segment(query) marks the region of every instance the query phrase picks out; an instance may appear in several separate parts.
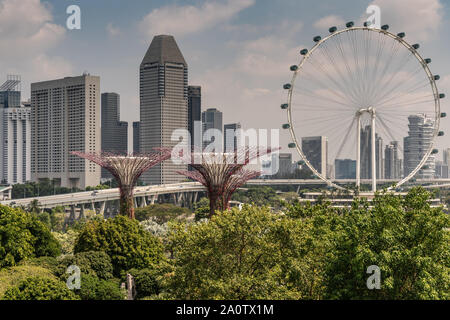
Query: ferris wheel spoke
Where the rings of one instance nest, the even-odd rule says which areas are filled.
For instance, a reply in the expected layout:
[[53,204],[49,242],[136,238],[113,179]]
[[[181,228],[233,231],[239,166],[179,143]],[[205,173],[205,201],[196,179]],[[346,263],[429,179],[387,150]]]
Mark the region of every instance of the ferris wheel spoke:
[[432,98],[424,100],[419,101],[415,100],[411,100],[407,102],[398,103],[392,104],[386,104],[378,107],[378,109],[383,108],[389,108],[405,106],[414,106],[414,105],[430,103],[435,101],[434,97],[432,97]]
[[[421,79],[422,80],[418,83],[417,81],[411,86],[405,89],[399,89],[405,84],[403,83],[399,84],[396,88],[393,89],[391,93],[395,93],[395,95],[386,95],[386,97],[377,104],[381,105],[385,104],[387,102],[394,101],[399,98],[403,96],[414,92],[429,85],[431,85],[430,84],[429,80],[425,80]],[[409,82],[408,80],[404,82]]]
[[392,133],[388,126],[386,125],[382,119],[383,118],[379,118],[380,121],[378,122],[381,124],[381,128],[387,137],[388,136],[391,140],[391,142],[397,141],[399,142],[397,146],[400,153],[403,153],[403,149],[401,145],[400,141],[398,141],[395,137]]

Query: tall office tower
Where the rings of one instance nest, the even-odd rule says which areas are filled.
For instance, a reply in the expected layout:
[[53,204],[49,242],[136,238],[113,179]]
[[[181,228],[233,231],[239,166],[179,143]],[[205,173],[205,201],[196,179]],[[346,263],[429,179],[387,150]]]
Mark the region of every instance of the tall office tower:
[[7,80],[0,88],[0,108],[15,108],[21,106],[21,80],[20,76],[16,75],[8,75]]
[[224,148],[225,152],[234,151],[241,145],[241,124],[239,123],[234,123],[230,124],[225,124],[224,127],[224,133],[223,131],[224,139]]
[[[434,121],[423,114],[416,115],[411,115],[408,117],[409,123],[408,125],[409,129],[408,136],[404,138],[404,175],[407,176],[417,167],[424,156],[432,141],[434,126]],[[434,177],[435,165],[435,155],[430,155],[425,163],[415,176],[416,178],[423,179],[430,179]]]
[[316,136],[314,137],[302,137],[302,150],[308,160],[313,167],[321,174],[326,177],[330,177],[331,173],[327,172],[328,166],[328,138],[324,136]]
[[443,162],[448,165],[450,166],[450,148],[447,148],[443,150]]
[[[367,125],[365,128],[361,129],[361,142],[360,146],[361,150],[361,171],[360,175],[361,179],[372,179],[372,143],[371,126]],[[375,143],[376,175],[376,179],[382,179],[384,176],[383,149],[383,142],[382,138],[375,132]]]
[[[188,66],[173,36],[165,35],[159,35],[154,37],[144,57],[140,66],[140,153],[147,153],[154,152],[156,147],[167,147],[172,148],[180,142],[172,140],[172,132],[177,129],[188,129]],[[187,165],[181,164],[175,164],[172,160],[167,160],[147,171],[142,177],[143,183],[156,184],[176,183],[185,179],[175,171],[187,170]]]
[[[195,146],[201,149],[202,145],[202,136],[201,129],[202,125],[201,120],[201,86],[188,86],[188,129],[191,139],[191,147]],[[197,130],[193,129],[195,125],[199,126]]]
[[31,125],[30,121],[31,109],[28,103],[21,105],[20,76],[8,76],[7,80],[0,88],[0,148],[2,155],[0,158],[0,178],[1,182],[10,184],[23,183],[30,180],[31,176],[30,171],[30,163],[31,147],[30,143]]
[[100,167],[91,162],[70,154],[71,151],[96,152],[101,151],[100,112],[100,77],[87,74],[79,76],[35,83],[31,83],[31,173],[33,182],[45,178],[52,179],[56,185],[72,188],[82,188],[99,185],[100,180]]
[[140,144],[140,122],[138,121],[134,122],[133,123],[133,152],[136,153],[140,153],[139,142]]
[[[105,152],[121,153],[128,154],[128,122],[120,121],[120,95],[116,93],[103,93],[101,96],[101,150]],[[103,168],[101,170],[101,178],[111,179],[113,177],[109,171]]]
[[384,178],[389,179],[401,179],[401,161],[399,158],[399,151],[398,147],[399,143],[398,141],[392,141],[390,144],[385,146],[384,156],[385,154],[384,163],[385,163],[384,168]]
[[436,161],[435,164],[435,178],[443,178],[447,179],[449,176],[449,168],[447,164],[446,164],[442,161]]
[[355,179],[356,177],[356,160],[346,159],[335,159],[335,178],[338,179]]
[[[223,133],[223,120],[222,122],[223,114],[218,109],[214,108],[208,108],[206,111],[202,112],[202,124],[203,140],[204,138],[203,144],[203,148],[207,147],[214,140],[212,135],[213,133],[207,130],[216,129]],[[222,138],[219,145],[223,147],[222,144]],[[219,149],[215,151],[220,151]]]

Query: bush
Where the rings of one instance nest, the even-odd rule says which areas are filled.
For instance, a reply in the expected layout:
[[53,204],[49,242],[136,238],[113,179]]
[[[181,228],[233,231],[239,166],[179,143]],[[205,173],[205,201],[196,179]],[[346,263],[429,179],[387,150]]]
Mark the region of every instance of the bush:
[[157,270],[153,269],[146,268],[141,270],[133,269],[128,271],[134,278],[135,283],[136,287],[136,299],[140,299],[145,297],[159,294],[161,290],[161,286],[158,280],[159,274]]
[[50,257],[44,256],[46,257],[41,257],[28,259],[21,261],[20,265],[35,266],[37,266],[45,268],[49,270],[53,273],[56,273],[58,268],[59,263],[57,259],[54,257]]
[[111,259],[105,252],[101,251],[89,251],[85,252],[81,252],[74,255],[64,257],[60,262],[57,274],[65,280],[69,275],[65,273],[67,269],[70,265],[75,265],[79,267],[82,275],[91,275],[105,280],[110,279],[114,276],[112,275],[113,269]]
[[48,228],[32,214],[17,208],[11,208],[6,206],[0,205],[0,268],[8,266],[14,266],[23,259],[44,256],[50,256],[55,257],[60,254],[61,248],[58,242],[53,236]]
[[83,300],[124,300],[126,293],[120,289],[120,284],[118,279],[114,279],[104,280],[91,275],[82,275],[80,281],[81,285],[79,290],[75,290],[75,293]]
[[42,277],[29,277],[16,286],[8,289],[6,291],[3,298],[6,300],[78,300],[76,295],[70,290],[69,290],[64,282]]
[[73,251],[76,239],[79,233],[75,230],[71,228],[64,233],[58,232],[52,232],[53,236],[57,239],[61,246],[61,253],[66,255],[69,254],[73,254]]
[[163,224],[182,215],[192,214],[188,208],[184,208],[171,204],[153,204],[143,208],[135,208],[135,214],[137,221],[143,221],[153,217],[155,218],[158,224]]
[[27,278],[32,277],[39,277],[52,279],[57,280],[56,276],[53,275],[52,271],[41,266],[36,266],[32,264],[30,265],[23,265],[6,268],[0,270],[0,299],[2,298],[6,290],[19,284]]
[[112,260],[114,275],[119,276],[121,271],[128,270],[133,268],[142,269],[158,263],[164,259],[163,248],[161,241],[157,238],[145,230],[136,220],[132,220],[124,216],[116,216],[115,218],[101,221],[92,221],[88,222],[80,234],[75,245],[74,252],[77,253],[88,251],[105,251]]

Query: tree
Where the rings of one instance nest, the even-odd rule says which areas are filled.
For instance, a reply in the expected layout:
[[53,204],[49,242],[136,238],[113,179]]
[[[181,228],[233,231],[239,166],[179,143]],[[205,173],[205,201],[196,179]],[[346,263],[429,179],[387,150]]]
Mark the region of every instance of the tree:
[[[450,250],[449,217],[439,208],[430,208],[430,193],[421,188],[414,188],[404,197],[388,194],[379,194],[375,197],[372,208],[368,208],[366,202],[355,201],[342,220],[342,228],[336,235],[335,245],[332,249],[326,273],[325,283],[327,288],[326,298],[337,299],[450,299]],[[381,290],[369,290],[366,285],[367,278],[371,275],[366,273],[367,268],[372,265],[379,267],[381,271]]]
[[69,290],[64,282],[42,277],[29,277],[16,286],[8,289],[5,293],[3,299],[8,300],[78,300],[75,294],[70,290]]
[[90,251],[104,251],[111,257],[114,273],[117,277],[121,271],[136,268],[140,269],[148,267],[159,262],[164,259],[163,248],[161,241],[150,233],[144,230],[138,221],[129,219],[124,216],[116,216],[115,218],[101,221],[91,221],[87,223],[81,231],[77,239],[74,249],[75,253]]
[[191,212],[188,208],[184,208],[177,206],[173,204],[165,203],[167,204],[152,204],[148,206],[141,208],[135,208],[135,214],[137,221],[143,221],[148,219],[153,216],[158,224],[163,224],[182,215],[187,215],[191,213]]
[[79,296],[83,300],[124,300],[125,296],[125,292],[121,291],[119,280],[117,279],[111,279],[107,280],[101,279],[89,274],[84,274],[82,273],[80,281],[81,281],[81,285],[79,289],[74,290],[75,294]]
[[17,208],[12,208],[0,205],[0,268],[8,266],[14,266],[23,259],[44,256],[56,257],[60,254],[61,248],[58,242],[53,236],[48,228],[32,214]]
[[111,259],[105,252],[101,251],[89,251],[85,252],[81,252],[71,256],[67,256],[61,259],[58,266],[57,275],[61,277],[65,280],[68,275],[66,272],[67,268],[71,265],[75,265],[79,267],[82,274],[87,275],[92,275],[100,279],[107,280],[113,278],[112,274],[113,270]]
[[290,219],[273,214],[266,208],[244,206],[240,212],[236,207],[228,211],[219,212],[206,222],[188,225],[180,224],[174,225],[169,236],[170,247],[174,254],[174,270],[167,279],[168,289],[175,299],[299,299],[301,296],[296,288],[291,288],[286,281],[286,269],[284,264],[288,256],[293,253],[291,248],[297,248],[293,243],[298,224]]

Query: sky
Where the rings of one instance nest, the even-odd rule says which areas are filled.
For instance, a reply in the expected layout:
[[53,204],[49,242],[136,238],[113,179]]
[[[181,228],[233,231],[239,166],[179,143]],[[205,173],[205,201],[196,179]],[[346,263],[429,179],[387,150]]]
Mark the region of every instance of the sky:
[[[287,98],[282,86],[291,79],[290,65],[298,63],[300,49],[313,47],[313,36],[326,34],[329,27],[335,25],[342,28],[348,20],[360,23],[367,17],[366,8],[373,3],[381,7],[381,22],[389,24],[392,30],[405,31],[409,43],[421,43],[420,54],[432,58],[431,71],[442,76],[438,83],[439,92],[450,93],[450,0],[315,0],[165,0],[0,0],[0,80],[8,74],[22,75],[23,98],[30,97],[30,83],[70,76],[80,75],[85,71],[101,77],[101,92],[118,92],[121,96],[121,121],[139,121],[139,65],[153,37],[158,34],[170,34],[174,36],[188,64],[189,70],[189,85],[202,85],[202,108],[215,107],[223,112],[225,123],[240,122],[244,128],[278,129],[286,120],[286,115],[279,107]],[[67,7],[74,4],[81,8],[81,30],[70,30],[66,27]],[[437,148],[450,147],[450,117],[443,119],[441,126],[448,134],[437,141]],[[280,131],[281,146],[285,152],[290,139],[287,131]],[[449,112],[449,99],[441,102],[441,110]],[[129,135],[131,140],[131,122]]]

